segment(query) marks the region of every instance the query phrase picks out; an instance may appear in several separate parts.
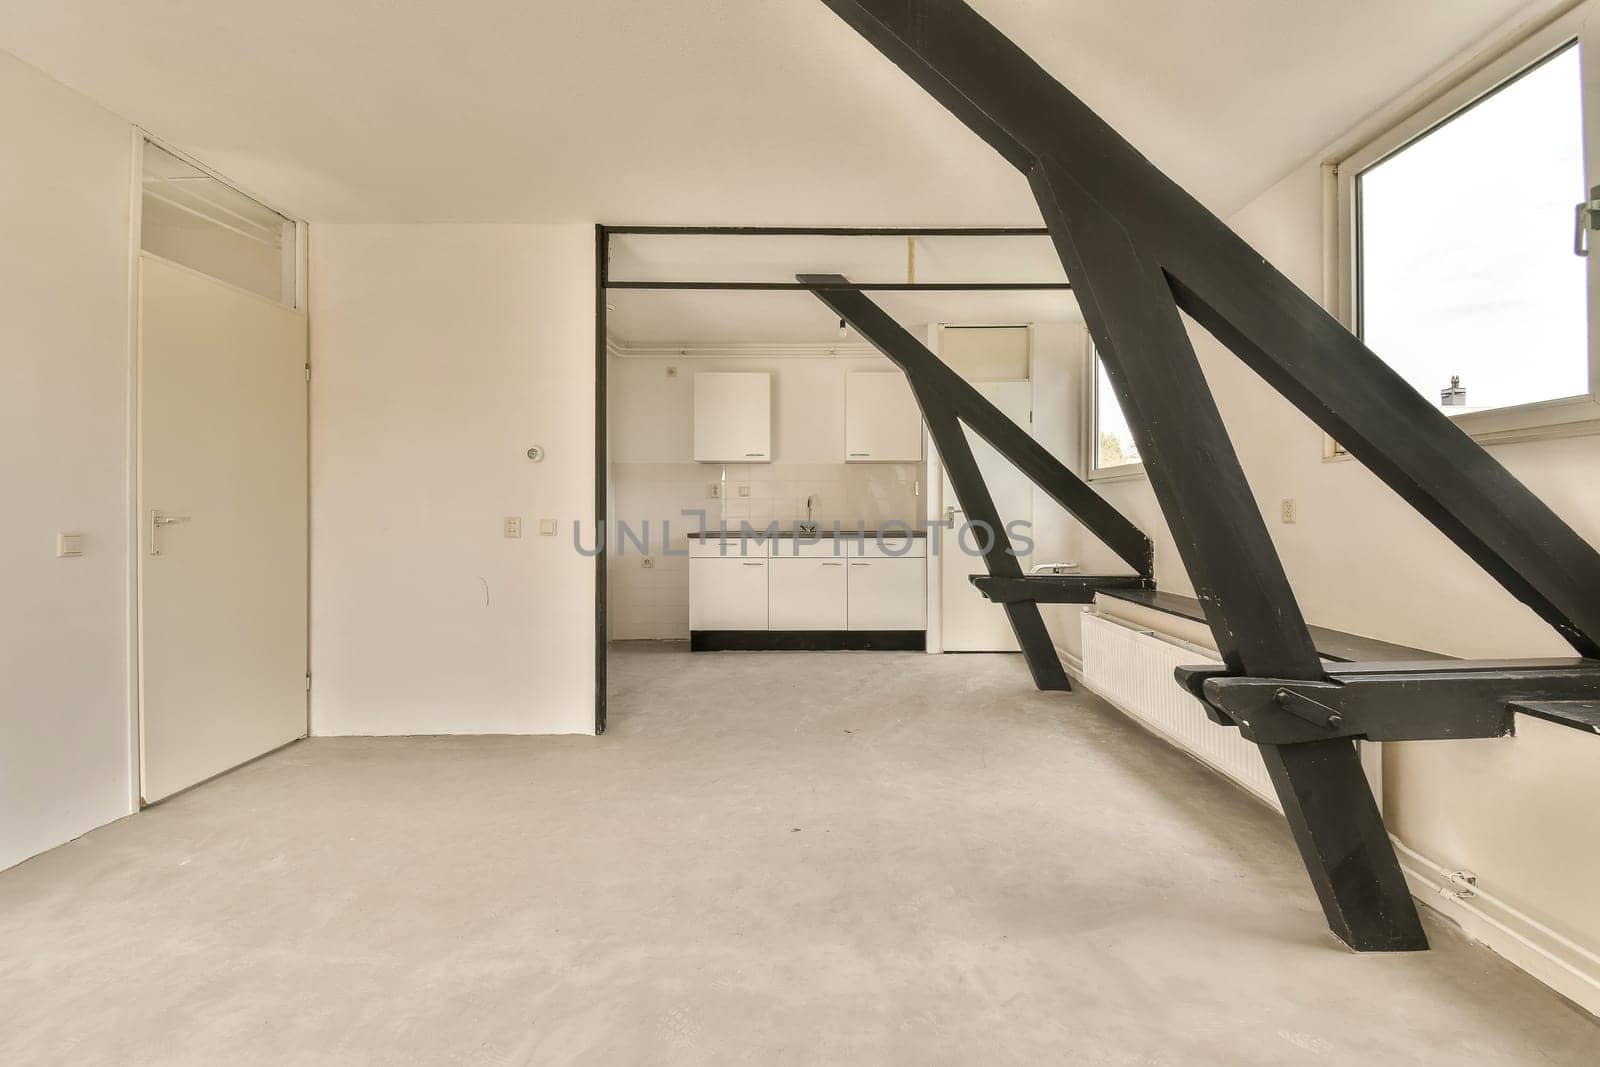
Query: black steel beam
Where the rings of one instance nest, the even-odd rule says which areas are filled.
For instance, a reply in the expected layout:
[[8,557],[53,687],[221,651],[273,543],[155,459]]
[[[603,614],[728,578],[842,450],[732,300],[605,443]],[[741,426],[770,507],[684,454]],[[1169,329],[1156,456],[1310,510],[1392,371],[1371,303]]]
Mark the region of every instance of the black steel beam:
[[1235,723],[1247,739],[1263,745],[1283,745],[1338,738],[1390,741],[1454,740],[1504,737],[1514,733],[1513,705],[1527,702],[1580,701],[1600,694],[1600,661],[1455,661],[1329,665],[1327,682],[1228,676],[1206,667],[1179,668],[1176,680]]
[[1154,580],[1140,576],[1030,575],[1015,578],[990,575],[970,575],[969,580],[990,602],[1003,603],[1030,601],[1040,603],[1090,604],[1096,595],[1109,589],[1129,589],[1150,590],[1155,588]]
[[[1010,578],[1020,577],[1022,572],[1001,517],[954,411],[925,383],[908,373],[911,386],[947,475],[970,524],[980,531],[978,546],[990,574]],[[1003,606],[1036,686],[1043,691],[1068,691],[1072,688],[1035,601],[1008,603]],[[988,531],[987,539],[981,539],[981,531]],[[959,550],[954,545],[944,550]]]
[[[1177,307],[1198,290],[1181,288],[1168,255],[1177,244],[1187,266],[1205,273],[1220,244],[1240,249],[1260,270],[1234,263],[1224,288],[1246,315],[1261,301],[1293,305],[1298,291],[1017,47],[960,0],[822,0],[1028,177],[1133,434],[1226,666],[1234,673],[1310,682],[1322,679],[1321,662],[1181,322]],[[1331,929],[1353,947],[1374,951],[1426,947],[1421,925],[1351,741],[1324,741],[1260,747]],[[1600,597],[1589,603],[1550,582],[1524,582],[1517,567],[1527,552],[1554,543],[1575,554],[1577,537],[1502,470],[1495,488],[1505,498],[1537,504],[1537,538],[1491,515],[1472,528],[1457,514],[1428,513],[1426,493],[1406,496],[1469,552],[1493,542],[1499,550],[1473,553],[1513,592],[1526,597],[1586,651],[1600,631]],[[1322,373],[1352,374],[1355,392],[1380,391],[1399,379],[1357,342],[1358,368],[1326,356]],[[1221,301],[1213,294],[1201,318],[1225,344],[1255,335],[1214,312]],[[1281,346],[1294,340],[1280,331],[1273,350],[1253,348],[1241,357],[1294,362]],[[1375,469],[1404,495],[1416,488],[1401,465]],[[1475,488],[1449,471],[1429,470],[1429,477],[1464,494]],[[1476,448],[1434,410],[1427,412],[1460,439],[1450,443],[1458,453]],[[1600,591],[1600,557],[1584,546],[1585,562]],[[1305,392],[1284,392],[1292,402],[1308,407]],[[1418,408],[1429,406],[1406,387]]]
[[[1074,195],[1112,218],[1152,265],[1164,273],[1178,304],[1509,590],[1541,616],[1584,656],[1600,655],[1600,554],[1313,300],[1155,166],[1032,59],[961,0],[822,0],[1021,171],[1061,189],[1070,181]],[[1046,220],[1059,244],[1068,236],[1046,209]]]
[[1264,745],[1260,748],[1268,774],[1283,805],[1290,828],[1332,933],[1357,951],[1414,951],[1428,948],[1426,936],[1352,740],[1339,739],[1292,745]]
[[[855,328],[859,335],[903,370],[922,404],[924,397],[934,408],[947,408],[964,424],[993,447],[1143,577],[1153,573],[1153,548],[1149,538],[973,387],[939,359],[901,325],[840,275],[803,275],[798,277],[824,304]],[[925,406],[924,415],[932,430],[933,423]]]

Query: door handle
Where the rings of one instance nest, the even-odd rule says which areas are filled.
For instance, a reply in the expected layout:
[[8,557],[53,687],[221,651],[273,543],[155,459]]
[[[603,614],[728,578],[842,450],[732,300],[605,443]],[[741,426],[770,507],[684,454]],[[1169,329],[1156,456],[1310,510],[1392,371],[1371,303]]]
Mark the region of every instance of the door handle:
[[190,516],[170,516],[157,509],[151,509],[150,516],[150,544],[149,555],[158,556],[162,555],[159,544],[159,531],[164,527],[190,522]]
[[953,527],[954,523],[954,517],[958,514],[964,514],[964,512],[952,506],[947,506],[945,510],[945,525]]

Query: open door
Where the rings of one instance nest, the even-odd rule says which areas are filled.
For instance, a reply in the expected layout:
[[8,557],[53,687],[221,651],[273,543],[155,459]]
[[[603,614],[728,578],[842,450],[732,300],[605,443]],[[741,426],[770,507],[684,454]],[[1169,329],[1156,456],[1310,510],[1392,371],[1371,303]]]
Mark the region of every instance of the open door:
[[[947,524],[940,551],[942,648],[947,652],[1018,652],[1019,645],[1003,604],[990,602],[969,580],[971,575],[986,573],[986,564],[975,548],[978,531],[960,534],[966,519],[948,476],[941,463],[942,496]],[[1032,521],[1033,482],[982,438],[963,427],[976,461],[1003,522]],[[1030,381],[973,382],[973,387],[1019,427],[1031,427],[1032,386]],[[1030,560],[1019,556],[1018,561],[1026,571]]]
[[139,605],[141,798],[150,804],[307,734],[307,327],[304,313],[145,253],[139,262]]

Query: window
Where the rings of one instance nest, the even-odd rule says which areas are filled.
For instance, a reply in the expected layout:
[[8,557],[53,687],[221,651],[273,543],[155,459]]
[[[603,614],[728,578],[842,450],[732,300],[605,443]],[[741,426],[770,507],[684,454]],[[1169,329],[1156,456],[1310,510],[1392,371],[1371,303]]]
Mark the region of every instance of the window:
[[147,140],[143,147],[140,231],[141,250],[284,304],[296,305],[298,258],[297,224],[174,154]]
[[1369,346],[1414,388],[1470,432],[1490,439],[1513,439],[1555,424],[1581,432],[1600,429],[1589,334],[1588,261],[1574,252],[1574,207],[1586,194],[1582,52],[1573,28],[1558,27],[1339,166],[1350,290],[1344,302],[1347,321]]
[[1111,476],[1141,473],[1143,469],[1139,451],[1098,354],[1091,350],[1091,439],[1089,443],[1092,475]]

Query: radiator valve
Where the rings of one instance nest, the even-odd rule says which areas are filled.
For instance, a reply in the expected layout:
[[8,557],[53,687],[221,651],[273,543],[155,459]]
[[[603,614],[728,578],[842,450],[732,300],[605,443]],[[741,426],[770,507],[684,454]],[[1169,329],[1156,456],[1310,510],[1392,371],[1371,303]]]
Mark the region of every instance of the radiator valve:
[[1446,875],[1444,885],[1441,889],[1441,894],[1459,900],[1469,899],[1476,896],[1477,875],[1473,872],[1466,870],[1457,870]]

